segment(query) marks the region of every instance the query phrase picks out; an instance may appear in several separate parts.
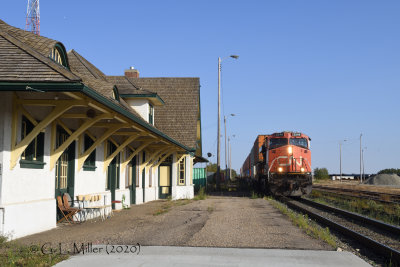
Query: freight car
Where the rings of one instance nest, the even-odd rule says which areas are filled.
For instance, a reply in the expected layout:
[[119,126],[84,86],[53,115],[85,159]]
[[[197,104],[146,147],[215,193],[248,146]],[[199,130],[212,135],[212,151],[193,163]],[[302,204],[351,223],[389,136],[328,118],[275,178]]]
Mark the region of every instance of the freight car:
[[310,139],[307,135],[297,132],[280,132],[269,135],[258,135],[252,148],[242,167],[242,177],[246,177],[251,178],[251,180],[258,190],[275,195],[292,196],[300,196],[310,194],[312,187]]

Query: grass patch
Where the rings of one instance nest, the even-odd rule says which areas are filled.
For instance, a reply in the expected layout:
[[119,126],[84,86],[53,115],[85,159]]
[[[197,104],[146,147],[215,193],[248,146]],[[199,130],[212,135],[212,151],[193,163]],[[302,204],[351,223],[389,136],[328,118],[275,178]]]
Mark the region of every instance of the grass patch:
[[207,209],[208,212],[211,213],[214,211],[214,207],[210,206],[208,206]]
[[328,244],[335,249],[337,248],[337,242],[335,237],[330,233],[329,228],[323,228],[313,221],[309,219],[307,215],[305,215],[295,212],[287,207],[287,206],[271,198],[265,198],[276,208],[282,213],[287,216],[288,216],[292,223],[300,228],[308,235],[314,238],[322,240]]
[[23,245],[15,241],[6,242],[7,238],[3,236],[0,239],[0,266],[41,266],[43,267],[52,266],[60,262],[69,258],[69,255],[61,255],[58,253],[51,253],[48,251],[42,252],[42,248],[41,245]]
[[199,191],[195,197],[192,199],[197,200],[205,200],[207,198],[207,194],[206,194],[204,186],[203,188],[202,186],[199,190]]
[[253,199],[262,198],[262,196],[253,191],[251,193],[250,199]]
[[177,206],[181,206],[186,205],[192,202],[191,200],[187,199],[183,199],[179,200],[175,200],[175,201],[168,200],[164,203],[162,204],[160,208],[156,210],[153,214],[153,216],[156,216],[161,215],[168,212],[172,207]]
[[395,225],[400,226],[400,204],[388,203],[348,196],[343,196],[332,193],[313,190],[309,197],[311,199],[317,202],[324,204],[330,205],[349,211],[361,214],[371,218],[383,221],[387,223]]

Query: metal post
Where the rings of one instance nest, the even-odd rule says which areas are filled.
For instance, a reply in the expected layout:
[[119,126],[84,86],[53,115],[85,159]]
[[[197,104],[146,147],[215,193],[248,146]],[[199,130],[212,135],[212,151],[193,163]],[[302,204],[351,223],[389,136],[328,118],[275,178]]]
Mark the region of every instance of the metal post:
[[232,173],[231,162],[231,143],[230,143],[228,138],[229,150],[229,179],[233,178],[232,177]]
[[227,160],[227,141],[226,126],[226,116],[224,116],[224,124],[225,140],[225,177],[228,177],[228,175],[227,162],[230,160]]
[[342,148],[341,150],[342,144],[341,142],[339,143],[340,147],[340,182],[342,182],[342,163],[341,156],[341,152]]
[[362,183],[363,178],[362,175],[362,134],[360,134],[360,182]]
[[218,124],[217,143],[217,165],[216,182],[217,190],[220,190],[220,86],[221,66],[221,59],[222,58],[218,57]]
[[363,178],[364,174],[364,160],[363,155],[364,149],[362,149],[361,157],[362,163],[362,170],[361,181],[362,181],[364,177]]
[[[217,171],[216,176],[217,190],[220,190],[220,181],[221,183],[220,174],[220,134],[221,136],[220,129],[220,97],[221,77],[221,62],[222,60],[219,56],[218,58],[218,134],[217,138],[218,142],[217,151]],[[236,55],[232,55],[228,57],[230,57],[236,59],[240,56]]]
[[362,180],[365,181],[365,173],[364,166],[365,168],[364,159],[364,150],[368,148],[366,147],[365,146],[362,150]]

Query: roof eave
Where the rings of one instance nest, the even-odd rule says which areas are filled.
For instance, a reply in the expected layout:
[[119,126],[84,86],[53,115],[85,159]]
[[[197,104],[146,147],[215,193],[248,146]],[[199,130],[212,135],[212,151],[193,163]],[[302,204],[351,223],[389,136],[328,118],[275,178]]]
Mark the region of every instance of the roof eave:
[[50,83],[38,82],[40,83],[32,82],[0,82],[0,91],[28,91],[32,89],[35,89],[39,91],[50,92],[81,92],[94,99],[115,111],[130,119],[143,127],[161,137],[183,149],[188,152],[195,152],[195,148],[189,148],[168,136],[157,129],[142,121],[131,113],[105,97],[89,87],[81,83],[56,83],[54,82]]
[[120,94],[121,97],[126,98],[144,99],[148,99],[152,104],[156,106],[160,106],[165,105],[165,103],[161,97],[157,94]]

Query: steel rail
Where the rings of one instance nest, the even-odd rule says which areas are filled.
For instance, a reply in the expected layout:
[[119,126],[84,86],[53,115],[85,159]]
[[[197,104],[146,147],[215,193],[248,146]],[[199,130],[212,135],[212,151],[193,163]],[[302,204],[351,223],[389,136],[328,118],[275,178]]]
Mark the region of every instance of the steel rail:
[[364,235],[350,229],[342,225],[332,221],[318,214],[306,209],[295,203],[292,200],[284,199],[284,201],[288,207],[301,211],[306,214],[310,217],[321,223],[326,225],[331,228],[351,238],[355,239],[376,252],[386,257],[396,264],[400,264],[400,251],[394,249],[390,247],[380,243]]
[[317,188],[313,186],[314,191],[318,191],[332,194],[337,195],[343,197],[350,197],[363,199],[372,200],[388,204],[400,204],[400,200],[396,201],[392,201],[384,200],[379,197],[378,197],[371,195],[357,195],[353,194],[350,192],[333,189],[323,188],[317,187]]
[[[330,192],[334,192],[338,194],[345,195],[347,195],[355,197],[361,197],[365,196],[370,197],[377,197],[373,200],[378,200],[383,202],[394,203],[400,203],[400,197],[398,194],[390,193],[386,193],[376,192],[364,190],[358,190],[347,188],[341,188],[327,187],[319,185],[313,185],[313,189],[314,188],[318,190],[322,190]],[[382,197],[386,197],[385,196],[392,200],[393,201],[382,199]],[[353,193],[359,193],[357,194],[343,194],[344,192]]]
[[360,222],[374,226],[394,234],[400,235],[400,227],[398,227],[394,225],[388,224],[384,222],[367,217],[356,213],[337,208],[327,205],[322,204],[308,199],[302,198],[302,199],[298,201],[304,203],[308,205],[312,205],[320,208],[340,214],[346,217],[347,218],[351,218],[360,221]]

